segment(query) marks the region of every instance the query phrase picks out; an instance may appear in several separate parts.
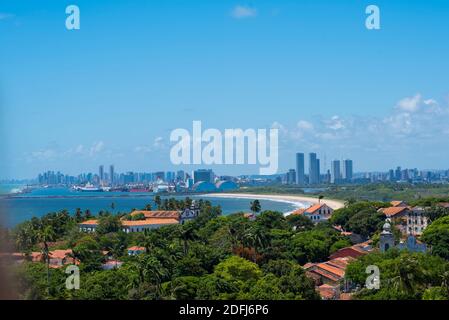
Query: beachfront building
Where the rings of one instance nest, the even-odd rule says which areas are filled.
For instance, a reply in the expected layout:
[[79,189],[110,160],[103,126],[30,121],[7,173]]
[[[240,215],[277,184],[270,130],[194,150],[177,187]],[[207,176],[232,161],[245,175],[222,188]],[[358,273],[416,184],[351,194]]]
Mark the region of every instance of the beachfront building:
[[303,215],[311,220],[316,223],[327,220],[330,218],[333,213],[333,209],[326,204],[324,203],[319,203],[305,209],[298,209],[291,214],[296,215]]

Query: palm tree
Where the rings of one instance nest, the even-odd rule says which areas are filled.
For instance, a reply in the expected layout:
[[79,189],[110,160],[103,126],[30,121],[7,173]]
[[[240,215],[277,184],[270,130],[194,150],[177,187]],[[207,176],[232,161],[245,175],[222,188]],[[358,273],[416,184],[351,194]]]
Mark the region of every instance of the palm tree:
[[254,200],[254,201],[250,203],[250,209],[253,213],[257,213],[261,211],[261,205],[259,200]]
[[92,215],[89,209],[86,209],[85,212],[85,220],[87,220],[91,218],[92,216]]
[[187,255],[188,251],[188,243],[191,241],[195,240],[197,237],[195,229],[192,223],[188,223],[182,226],[181,234],[181,238],[183,242],[184,254],[185,255]]
[[82,212],[80,208],[77,208],[75,214],[75,219],[77,223],[78,221],[78,223],[82,221],[83,220],[82,216]]
[[325,197],[323,195],[319,195],[318,198],[318,203],[320,204],[322,199]]
[[158,210],[160,210],[162,201],[161,202],[161,197],[158,195],[157,194],[154,198],[154,201],[157,206]]
[[405,256],[400,258],[399,262],[396,266],[395,271],[398,275],[392,279],[395,288],[404,292],[412,296],[415,291],[417,283],[421,282],[424,275],[423,270],[419,264],[419,261],[414,257],[409,256]]
[[255,264],[257,261],[257,253],[261,251],[258,250],[261,249],[265,248],[267,243],[267,239],[266,234],[262,228],[254,227],[253,227],[246,232],[244,236],[245,242],[254,249],[254,255],[253,259]]
[[42,255],[43,259],[46,263],[47,269],[47,284],[48,288],[47,288],[49,291],[49,271],[50,255],[49,251],[48,242],[54,241],[55,237],[55,233],[52,227],[48,225],[44,225],[46,226],[41,226],[40,230],[38,232],[38,237],[39,241],[43,243]]
[[151,211],[152,209],[152,208],[151,204],[146,204],[144,208],[145,211]]

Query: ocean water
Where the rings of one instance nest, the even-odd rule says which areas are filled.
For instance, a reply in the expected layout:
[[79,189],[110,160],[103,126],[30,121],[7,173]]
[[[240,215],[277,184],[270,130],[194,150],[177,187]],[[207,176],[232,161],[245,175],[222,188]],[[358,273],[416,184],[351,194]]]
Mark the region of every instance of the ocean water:
[[[106,192],[97,193],[95,192],[78,192],[66,189],[47,188],[43,189],[36,189],[29,193],[21,194],[10,194],[0,196],[0,223],[8,227],[12,227],[23,221],[28,220],[35,216],[38,217],[50,212],[55,212],[64,209],[68,210],[72,215],[79,207],[82,211],[89,209],[93,214],[97,214],[100,210],[108,210],[112,212],[129,212],[133,209],[142,209],[147,204],[151,204],[154,210],[155,206],[153,199],[154,195],[150,193]],[[203,199],[208,200],[214,205],[220,205],[224,215],[242,211],[249,212],[251,199],[232,199],[224,198],[204,197]],[[262,210],[273,210],[283,212],[288,212],[297,208],[296,204],[266,200],[260,200],[262,208]],[[200,199],[201,195],[188,195],[193,199]],[[183,199],[187,196],[167,196],[179,199]],[[113,202],[115,206],[115,210],[110,209]],[[167,198],[162,195],[162,199]]]

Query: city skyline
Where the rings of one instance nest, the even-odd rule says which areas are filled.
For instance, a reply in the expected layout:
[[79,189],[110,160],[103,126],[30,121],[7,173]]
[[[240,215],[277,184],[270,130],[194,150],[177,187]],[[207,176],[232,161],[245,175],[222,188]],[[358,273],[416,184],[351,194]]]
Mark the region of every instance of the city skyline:
[[[66,172],[75,173],[99,163],[114,163],[117,168],[144,171],[160,168],[190,170],[201,167],[170,166],[170,131],[179,128],[189,128],[193,120],[201,120],[205,127],[221,130],[228,128],[279,129],[279,174],[295,167],[296,150],[317,153],[328,169],[332,159],[352,158],[360,171],[388,170],[397,166],[435,169],[447,167],[449,129],[449,88],[446,81],[449,68],[449,29],[441,27],[449,20],[449,4],[437,0],[408,4],[405,11],[403,3],[383,0],[375,1],[381,11],[382,28],[375,31],[365,29],[365,9],[368,3],[353,1],[330,1],[326,3],[289,1],[257,1],[252,4],[236,2],[190,3],[167,7],[161,0],[149,3],[109,1],[101,4],[83,0],[77,1],[81,14],[81,30],[71,31],[65,29],[65,4],[47,0],[31,3],[3,0],[0,15],[0,29],[3,49],[0,53],[1,117],[0,178],[30,178],[50,167]],[[249,165],[207,167],[227,175],[255,174],[258,167]],[[247,8],[251,14],[241,15],[238,7]]]

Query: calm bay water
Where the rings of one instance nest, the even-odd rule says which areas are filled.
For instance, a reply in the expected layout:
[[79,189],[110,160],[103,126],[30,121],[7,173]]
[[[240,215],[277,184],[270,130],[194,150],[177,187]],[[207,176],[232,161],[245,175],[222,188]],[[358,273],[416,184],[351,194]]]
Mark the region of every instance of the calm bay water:
[[[112,211],[111,204],[114,203],[115,208],[112,212],[128,212],[134,209],[141,209],[147,204],[151,204],[154,209],[156,206],[153,201],[154,194],[148,193],[108,192],[95,193],[97,192],[78,192],[67,189],[48,188],[44,189],[36,189],[29,193],[16,195],[0,196],[0,221],[8,227],[12,227],[17,224],[35,216],[38,217],[50,212],[54,212],[66,209],[73,214],[78,207],[83,211],[89,209],[93,214],[97,214],[100,210],[107,210]],[[214,205],[220,205],[224,214],[229,214],[242,211],[249,212],[251,199],[231,199],[221,198],[205,197],[202,199],[209,200]],[[265,200],[261,200],[262,210],[274,210],[282,212],[289,212],[297,207],[293,204],[289,203]],[[200,195],[196,196],[190,195],[188,196],[193,199],[201,199]],[[186,196],[168,196],[183,200]],[[167,198],[162,195],[162,199]]]

